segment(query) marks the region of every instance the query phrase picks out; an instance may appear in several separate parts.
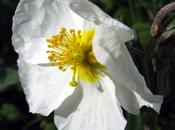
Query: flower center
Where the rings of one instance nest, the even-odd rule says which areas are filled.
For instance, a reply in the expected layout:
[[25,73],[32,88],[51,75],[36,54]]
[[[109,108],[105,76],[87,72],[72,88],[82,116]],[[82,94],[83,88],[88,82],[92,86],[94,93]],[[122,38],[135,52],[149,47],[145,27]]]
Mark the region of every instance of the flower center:
[[69,68],[71,69],[73,73],[72,75],[72,79],[70,83],[71,86],[78,86],[77,79],[78,78],[85,81],[89,83],[93,83],[99,80],[100,78],[101,73],[105,71],[105,66],[101,64],[97,61],[92,49],[92,43],[95,33],[95,29],[86,30],[80,31],[82,30],[78,30],[70,29],[68,32],[63,26],[58,33],[58,34],[52,36],[51,38],[47,39],[49,51],[48,50],[49,56],[48,58],[52,64],[52,66],[57,66],[60,70],[64,71]]

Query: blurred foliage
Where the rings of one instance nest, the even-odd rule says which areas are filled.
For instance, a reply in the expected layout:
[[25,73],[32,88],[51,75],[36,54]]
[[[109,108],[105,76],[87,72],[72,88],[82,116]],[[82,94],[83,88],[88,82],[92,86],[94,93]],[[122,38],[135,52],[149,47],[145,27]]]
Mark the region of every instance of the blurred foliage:
[[2,105],[0,111],[0,115],[6,119],[10,121],[14,121],[14,122],[19,120],[21,116],[21,114],[18,109],[17,109],[15,105],[9,103],[5,103],[3,104]]
[[18,82],[18,77],[17,70],[9,67],[8,68],[4,68],[4,69],[1,73],[5,74],[1,76],[3,77],[0,78],[1,81],[0,86],[0,91],[5,91],[5,89],[6,89],[12,85],[19,83]]
[[[160,51],[167,49],[167,53],[171,52],[173,47],[173,39],[175,33],[171,33],[171,38],[164,37],[163,33],[174,28],[175,24],[175,14],[169,14],[162,24],[158,36],[155,38],[150,38],[150,28],[155,15],[159,9],[168,3],[173,2],[173,0],[103,0],[90,0],[95,3],[111,16],[115,18],[129,26],[135,31],[136,35],[135,39],[127,44],[129,50],[133,58],[133,59],[139,70],[145,77],[149,88],[155,93],[161,93],[167,96],[164,103],[163,103],[160,117],[151,109],[145,107],[141,109],[141,114],[137,116],[128,113],[124,111],[124,114],[128,122],[126,130],[173,130],[175,129],[174,125],[170,125],[175,123],[175,106],[172,105],[175,101],[174,91],[171,89],[174,84],[173,80],[175,74],[174,61],[172,59],[174,53],[173,53],[165,58],[163,58],[165,54]],[[0,45],[1,43],[0,52],[0,130],[56,130],[55,126],[53,123],[53,117],[52,113],[49,117],[45,117],[35,114],[30,114],[28,111],[28,106],[26,102],[24,94],[20,85],[17,73],[17,55],[14,51],[11,43],[11,39],[12,31],[11,33],[12,19],[16,7],[19,1],[17,0],[0,0]],[[171,45],[167,46],[166,44],[171,42]],[[165,84],[164,79],[167,79]],[[169,121],[171,124],[168,124]],[[168,118],[168,122],[166,121]]]

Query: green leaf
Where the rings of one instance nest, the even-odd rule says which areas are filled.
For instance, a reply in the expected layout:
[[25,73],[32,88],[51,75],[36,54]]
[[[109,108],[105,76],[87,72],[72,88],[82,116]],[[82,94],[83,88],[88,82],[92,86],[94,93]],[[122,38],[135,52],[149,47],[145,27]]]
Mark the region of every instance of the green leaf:
[[101,1],[105,6],[106,11],[107,10],[111,9],[111,8],[113,5],[113,1],[111,0],[101,0]]
[[143,117],[141,113],[140,114],[136,116],[137,115],[134,115],[127,113],[127,122],[128,120],[127,125],[125,130],[144,130],[144,122]]
[[144,126],[143,117],[141,113],[140,114],[136,116],[135,122],[135,126],[134,130],[144,130]]
[[132,115],[128,113],[127,114],[127,125],[125,129],[126,130],[134,130],[135,120],[134,115]]
[[19,83],[18,82],[18,74],[16,69],[10,68],[9,67],[4,70],[6,71],[3,71],[4,75],[4,76],[0,78],[0,91],[3,91],[4,90],[11,85]]
[[125,23],[126,24],[130,26],[132,25],[132,18],[128,9],[129,8],[123,7],[120,8],[116,11],[115,12],[113,17],[120,21]]
[[44,130],[57,130],[54,124],[52,123],[47,123],[45,126]]
[[144,61],[145,60],[149,61],[153,56],[156,48],[156,43],[157,39],[154,37],[150,37],[149,41],[147,42],[144,52],[145,50],[144,54],[145,53]]
[[173,16],[172,17],[172,21],[171,21],[166,29],[169,30],[175,27],[175,15]]
[[134,26],[134,27],[138,34],[139,39],[143,48],[147,47],[146,46],[147,41],[150,34],[150,24],[146,22],[140,21],[139,21],[135,23]]
[[169,17],[165,17],[167,18],[160,24],[158,32],[159,33],[161,34],[162,33],[166,30],[169,30],[175,27],[175,13],[172,13],[167,16]]

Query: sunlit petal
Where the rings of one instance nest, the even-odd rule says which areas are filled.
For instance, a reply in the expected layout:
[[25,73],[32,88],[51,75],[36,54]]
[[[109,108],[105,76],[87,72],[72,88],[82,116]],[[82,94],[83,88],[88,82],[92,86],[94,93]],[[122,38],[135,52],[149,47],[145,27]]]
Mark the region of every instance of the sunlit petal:
[[[59,109],[55,112],[55,123],[58,129],[61,130],[110,130],[114,130],[119,129],[117,130],[122,130],[125,128],[126,122],[123,116],[122,111],[119,105],[115,96],[115,89],[114,85],[111,80],[107,77],[102,78],[102,79],[99,84],[89,85],[81,82],[81,84],[83,95],[82,99],[77,109],[71,112],[65,117],[66,116],[61,116],[61,113]],[[71,99],[70,101],[69,99],[69,104],[71,104]],[[74,106],[72,105],[74,104],[70,105],[68,106]],[[72,103],[74,103],[73,99]]]
[[[107,73],[113,81],[115,83],[116,87],[119,86],[116,96],[118,96],[119,101],[124,108],[130,112],[134,114],[138,114],[138,108],[137,107],[140,106],[146,105],[152,107],[158,112],[160,108],[160,105],[162,101],[162,97],[160,96],[154,96],[147,87],[145,81],[143,77],[138,71],[132,60],[130,55],[125,45],[119,38],[118,40],[118,32],[111,28],[107,27],[105,28],[103,25],[103,30],[100,26],[99,28],[99,32],[94,42],[94,51],[99,61],[107,67]],[[138,100],[136,101],[135,102],[136,106],[137,110],[133,110],[134,108],[135,107],[130,107],[131,105],[129,101],[126,101],[131,99],[124,97],[126,96],[121,93],[127,93],[134,96],[132,96],[134,100]],[[122,99],[125,98],[126,100]]]
[[69,73],[62,73],[57,70],[57,68],[48,67],[47,65],[43,65],[39,64],[40,65],[31,64],[26,62],[22,59],[19,59],[18,62],[19,70],[19,74],[20,80],[24,90],[29,106],[30,110],[30,112],[35,113],[39,113],[45,115],[47,115],[55,109],[60,106],[60,105],[68,96],[72,94],[75,88],[70,87],[69,84],[68,79],[69,81],[71,77],[70,77]]
[[59,28],[63,26],[69,28],[75,28],[75,23],[70,11],[71,11],[68,7],[68,5],[70,1],[42,0],[36,0],[32,1],[28,0],[21,0],[18,6],[13,19],[13,26],[12,30],[13,30],[12,42],[16,51],[23,56],[24,60],[34,64],[41,63],[47,63],[48,61],[46,53],[47,44],[45,43],[47,38],[59,31]]
[[91,23],[92,24],[99,25],[104,24],[115,29],[118,34],[118,39],[119,39],[124,43],[134,38],[134,34],[132,30],[128,27],[122,23],[117,20],[112,18],[103,11],[97,6],[91,2],[89,1],[74,1],[76,2],[71,2],[70,5],[71,10],[79,16],[79,18],[77,16],[76,19],[81,19],[80,18],[80,16],[82,20],[78,20],[82,22],[78,25],[80,26],[83,25],[85,27]]

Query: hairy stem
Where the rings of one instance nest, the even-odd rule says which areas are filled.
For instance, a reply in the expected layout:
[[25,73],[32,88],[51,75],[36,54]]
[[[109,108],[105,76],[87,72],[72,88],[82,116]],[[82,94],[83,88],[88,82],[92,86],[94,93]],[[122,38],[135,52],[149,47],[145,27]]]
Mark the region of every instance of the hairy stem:
[[171,2],[173,3],[168,4],[162,8],[160,9],[155,18],[152,25],[151,30],[151,34],[152,36],[156,36],[157,34],[157,32],[162,21],[165,17],[166,15],[173,11],[175,11],[175,2]]

